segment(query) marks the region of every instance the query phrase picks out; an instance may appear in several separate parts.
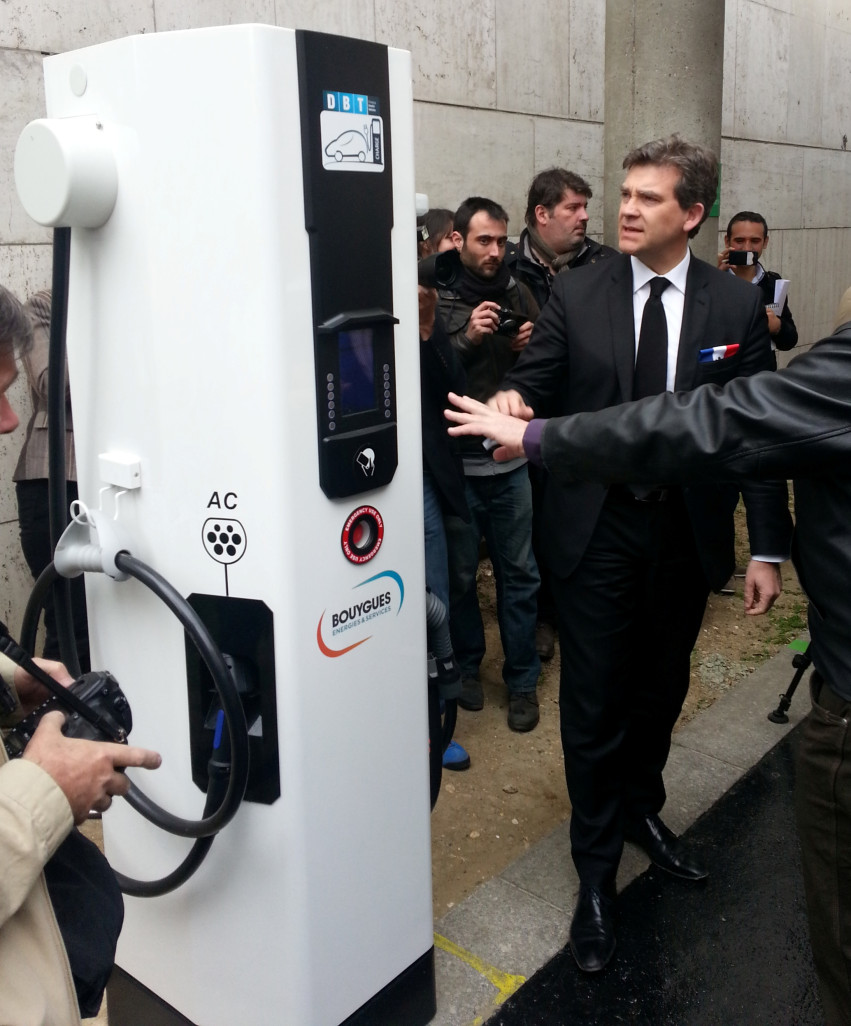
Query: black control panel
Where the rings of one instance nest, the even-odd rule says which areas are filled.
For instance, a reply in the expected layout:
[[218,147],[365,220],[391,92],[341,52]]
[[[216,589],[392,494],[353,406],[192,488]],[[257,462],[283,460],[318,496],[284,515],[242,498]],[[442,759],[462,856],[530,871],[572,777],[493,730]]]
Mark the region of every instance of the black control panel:
[[393,219],[392,157],[387,49],[379,44],[308,32],[296,32],[300,92],[306,229],[309,233],[315,352],[319,477],[324,494],[332,498],[350,496],[386,485],[394,476],[397,463],[397,415],[391,246]]

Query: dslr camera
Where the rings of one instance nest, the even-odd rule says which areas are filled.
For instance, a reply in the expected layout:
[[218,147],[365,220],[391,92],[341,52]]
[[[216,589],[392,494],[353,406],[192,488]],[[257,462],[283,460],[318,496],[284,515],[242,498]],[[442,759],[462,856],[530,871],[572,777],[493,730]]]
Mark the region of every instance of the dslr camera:
[[449,289],[453,287],[460,277],[462,268],[460,253],[455,249],[429,255],[418,263],[418,283],[423,286],[440,289]]
[[115,678],[105,670],[82,674],[68,689],[88,706],[112,732],[111,736],[75,711],[69,710],[54,695],[22,720],[5,735],[4,742],[9,758],[17,758],[22,754],[45,713],[58,709],[66,714],[66,720],[61,732],[68,737],[98,741],[114,741],[119,735],[125,739],[132,728],[132,716],[129,703]]

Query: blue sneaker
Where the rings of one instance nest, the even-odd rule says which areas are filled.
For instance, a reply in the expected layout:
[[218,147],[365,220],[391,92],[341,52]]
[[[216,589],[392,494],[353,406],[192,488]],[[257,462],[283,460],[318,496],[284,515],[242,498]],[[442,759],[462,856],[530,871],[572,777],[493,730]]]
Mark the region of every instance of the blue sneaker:
[[443,768],[450,770],[457,771],[465,770],[469,768],[471,763],[470,757],[464,748],[457,741],[451,740],[443,755],[442,762]]

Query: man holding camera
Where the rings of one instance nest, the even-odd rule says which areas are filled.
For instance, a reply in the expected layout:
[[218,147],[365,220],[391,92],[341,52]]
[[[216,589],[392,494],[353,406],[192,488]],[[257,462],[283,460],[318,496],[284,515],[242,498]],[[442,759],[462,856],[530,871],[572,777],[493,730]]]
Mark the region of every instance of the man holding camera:
[[[53,711],[44,716],[20,759],[9,762],[0,742],[0,862],[3,868],[0,889],[0,1023],[40,1026],[69,1026],[80,1021],[80,1011],[65,947],[59,931],[42,871],[74,826],[86,820],[91,809],[105,811],[114,796],[125,794],[130,783],[122,770],[130,765],[152,769],[160,765],[160,755],[142,748],[67,738],[62,733],[63,713]],[[15,352],[28,346],[32,334],[24,310],[14,296],[0,285],[0,433],[11,433],[19,423],[5,393],[17,376]],[[50,697],[45,687],[0,654],[0,691],[16,697],[24,714]],[[62,684],[72,683],[63,665],[52,661],[36,660]]]
[[768,228],[766,220],[761,214],[751,211],[740,211],[729,221],[725,236],[725,248],[718,256],[718,267],[760,288],[766,308],[769,332],[771,336],[772,358],[776,369],[775,350],[787,351],[794,348],[798,340],[798,333],[785,295],[781,304],[776,304],[776,283],[782,279],[777,272],[765,270],[760,259],[768,243]]
[[[508,724],[512,730],[531,731],[540,720],[536,688],[541,664],[535,648],[536,602],[539,579],[531,545],[532,517],[531,492],[525,458],[498,464],[482,446],[483,439],[465,439],[462,450],[467,504],[471,514],[471,524],[452,517],[447,520],[450,580],[450,622],[454,651],[464,679],[459,704],[470,711],[483,709],[484,699],[479,672],[486,645],[476,586],[480,539],[485,536],[497,583],[499,628],[504,655],[503,677],[509,692]],[[481,197],[469,197],[455,213],[452,237],[462,264],[460,276],[451,288],[439,289],[441,317],[466,373],[468,393],[483,400],[493,394],[528,342],[539,309],[528,289],[513,278],[504,262],[508,215],[498,203]]]

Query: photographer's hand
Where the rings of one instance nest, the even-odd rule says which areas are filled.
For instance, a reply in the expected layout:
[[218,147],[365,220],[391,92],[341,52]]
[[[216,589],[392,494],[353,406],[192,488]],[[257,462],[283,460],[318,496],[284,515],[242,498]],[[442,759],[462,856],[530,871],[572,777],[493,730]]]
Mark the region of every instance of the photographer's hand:
[[[20,666],[15,668],[13,683],[25,715],[52,696],[46,687]],[[50,675],[59,683],[67,687],[73,683],[73,679],[62,662],[35,657],[34,662]]]
[[511,349],[515,351],[520,351],[526,347],[530,339],[534,325],[532,321],[526,321],[521,326],[511,344]]
[[473,309],[465,332],[465,336],[468,342],[473,345],[480,345],[484,340],[495,332],[499,322],[499,304],[492,301],[484,301]]
[[729,258],[730,251],[729,247],[723,250],[718,256],[718,260],[717,265],[719,270],[725,271],[730,269]]
[[422,341],[426,341],[433,335],[438,298],[436,289],[418,285],[419,318],[419,333]]
[[131,783],[122,771],[124,767],[132,766],[155,770],[161,763],[161,756],[156,752],[133,746],[68,738],[61,733],[65,715],[55,710],[44,715],[23,754],[22,759],[34,762],[51,776],[66,796],[76,823],[80,825],[87,817],[90,810],[104,811],[110,806],[113,796],[125,794]]

